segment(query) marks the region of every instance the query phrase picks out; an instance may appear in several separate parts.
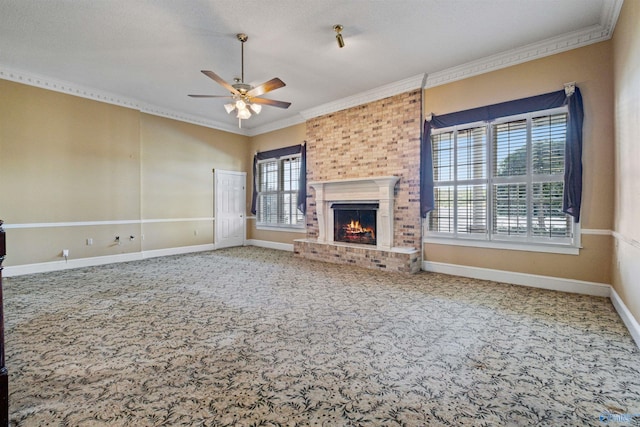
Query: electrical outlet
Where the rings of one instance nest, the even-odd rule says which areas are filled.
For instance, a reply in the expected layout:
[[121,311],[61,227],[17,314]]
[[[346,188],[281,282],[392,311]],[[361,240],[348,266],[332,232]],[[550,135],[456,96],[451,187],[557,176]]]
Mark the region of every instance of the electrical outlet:
[[89,246],[93,245],[93,239],[91,238],[87,238],[86,242],[87,246]]
[[66,258],[69,257],[69,250],[67,249],[63,249],[62,252],[62,256]]

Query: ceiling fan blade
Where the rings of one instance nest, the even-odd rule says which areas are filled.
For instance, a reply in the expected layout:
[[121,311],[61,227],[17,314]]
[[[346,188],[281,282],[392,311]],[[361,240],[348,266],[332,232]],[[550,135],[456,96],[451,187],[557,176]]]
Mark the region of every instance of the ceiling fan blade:
[[207,70],[201,70],[202,73],[209,77],[234,94],[240,94],[238,90],[237,90],[232,86],[216,74],[214,72]]
[[289,107],[291,104],[290,102],[278,101],[269,99],[257,98],[251,98],[250,101],[252,103],[267,105],[285,109]]
[[266,93],[271,91],[285,86],[284,82],[278,78],[274,78],[248,91],[247,94],[250,97],[260,96]]
[[232,96],[220,95],[204,95],[192,94],[187,95],[190,97],[197,98],[232,98]]

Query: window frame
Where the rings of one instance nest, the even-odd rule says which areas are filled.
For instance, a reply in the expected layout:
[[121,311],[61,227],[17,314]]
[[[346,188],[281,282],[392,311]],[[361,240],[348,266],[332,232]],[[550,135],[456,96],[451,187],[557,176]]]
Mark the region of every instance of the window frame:
[[[296,189],[286,190],[284,188],[285,173],[284,168],[284,162],[288,160],[298,159],[298,170],[301,166],[302,158],[301,152],[289,155],[258,160],[256,164],[256,172],[257,176],[256,183],[257,188],[256,195],[256,228],[262,230],[278,231],[301,232],[305,232],[305,216],[297,207],[297,197],[299,189],[299,176],[292,180],[292,185]],[[261,164],[276,162],[277,184],[277,190],[261,191],[262,186],[262,181]],[[262,213],[261,204],[263,195],[275,195],[277,200],[277,211],[276,216],[278,223],[262,221]],[[293,209],[297,216],[300,216],[299,222],[295,224],[289,224],[279,221],[285,216],[284,212],[285,208],[285,195],[292,195],[296,195],[296,205]]]
[[[535,174],[533,168],[533,156],[531,150],[533,142],[533,137],[531,132],[532,120],[536,118],[564,114],[568,117],[569,111],[567,106],[502,117],[489,121],[474,122],[441,128],[433,129],[431,137],[446,133],[457,132],[484,127],[485,153],[484,178],[460,179],[457,174],[458,162],[458,140],[454,139],[452,155],[454,171],[452,180],[443,181],[434,176],[434,195],[439,187],[451,187],[453,191],[454,210],[450,217],[453,224],[450,232],[434,231],[429,229],[432,215],[437,211],[433,209],[423,223],[424,242],[453,245],[569,254],[577,255],[580,248],[580,223],[576,223],[572,216],[568,216],[570,223],[569,237],[542,237],[533,235],[532,220],[534,216],[532,204],[532,195],[535,184],[547,182],[564,182],[564,167],[562,173],[550,174]],[[496,125],[516,121],[526,119],[526,134],[527,164],[526,175],[494,177],[494,135]],[[493,223],[494,211],[494,188],[495,184],[523,183],[523,178],[526,190],[527,222],[526,236],[507,236],[496,234]],[[485,190],[485,233],[460,233],[458,229],[458,188],[472,185],[483,185]],[[434,169],[436,159],[434,154]]]

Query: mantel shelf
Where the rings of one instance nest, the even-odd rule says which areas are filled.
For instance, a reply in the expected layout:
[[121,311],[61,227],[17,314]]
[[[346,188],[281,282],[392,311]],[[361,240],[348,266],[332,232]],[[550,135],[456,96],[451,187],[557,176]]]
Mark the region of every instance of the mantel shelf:
[[336,185],[340,186],[352,184],[371,183],[376,185],[380,185],[377,183],[384,183],[395,184],[400,178],[396,176],[383,176],[381,177],[366,177],[362,178],[342,179],[336,180],[318,181],[314,181],[307,183],[311,186],[323,185],[327,186],[331,186]]

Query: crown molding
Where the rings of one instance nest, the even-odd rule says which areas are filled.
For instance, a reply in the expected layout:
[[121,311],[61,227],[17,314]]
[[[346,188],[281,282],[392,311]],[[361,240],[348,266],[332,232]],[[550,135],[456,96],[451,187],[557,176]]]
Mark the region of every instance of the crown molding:
[[473,61],[441,71],[429,74],[425,85],[426,89],[457,81],[538,59],[606,40],[611,37],[610,32],[600,25],[596,25],[589,28],[521,47]]
[[206,119],[197,116],[189,115],[161,107],[157,107],[146,103],[140,110],[141,112],[153,115],[193,124],[240,135],[249,136],[249,131],[243,128],[239,128],[236,123],[232,124]]
[[0,78],[11,81],[54,91],[94,100],[140,111],[141,103],[135,99],[129,98],[77,84],[39,75],[24,71],[6,67],[0,64]]
[[247,129],[247,135],[251,137],[292,126],[303,123],[307,120],[297,113],[296,115],[284,119],[269,123],[253,128]]
[[237,128],[232,125],[178,112],[165,108],[142,102],[135,99],[69,82],[6,67],[0,64],[0,78],[6,80],[54,91],[83,98],[127,108],[136,110],[140,112],[176,120],[215,129],[248,136],[247,130]]
[[305,120],[361,105],[413,90],[422,88],[424,78],[424,74],[420,74],[376,88],[351,96],[347,97],[312,108],[301,111],[301,115]]
[[424,89],[430,88],[512,66],[603,41],[609,40],[612,36],[624,0],[608,0],[603,6],[600,24],[520,47],[503,52],[440,71],[428,74]]
[[601,14],[600,25],[609,33],[609,37],[612,37],[624,0],[608,0],[603,4],[603,8]]

